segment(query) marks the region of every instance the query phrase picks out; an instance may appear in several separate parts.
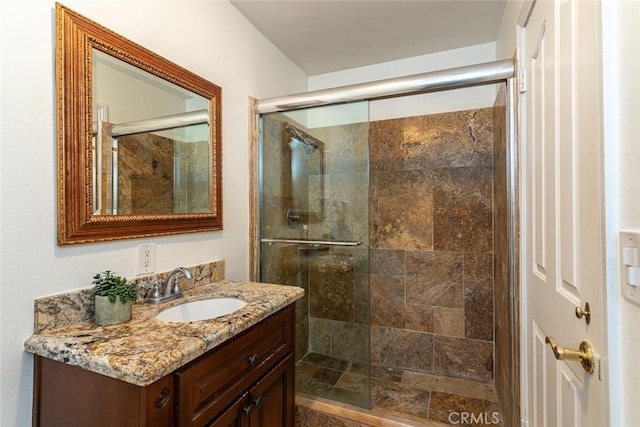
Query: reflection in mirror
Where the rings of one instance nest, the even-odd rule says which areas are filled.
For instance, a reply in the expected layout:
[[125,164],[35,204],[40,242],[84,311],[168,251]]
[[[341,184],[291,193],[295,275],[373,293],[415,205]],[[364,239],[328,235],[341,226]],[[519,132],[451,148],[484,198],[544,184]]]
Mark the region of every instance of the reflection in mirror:
[[221,89],[214,84],[56,3],[56,90],[58,123],[57,140],[58,164],[58,245],[158,235],[222,229],[220,126]]
[[289,179],[285,180],[285,185],[290,187],[285,189],[284,194],[289,194],[291,198],[291,205],[287,212],[287,221],[290,228],[295,228],[298,223],[307,224],[321,220],[324,200],[323,177],[323,159],[324,143],[303,131],[285,122],[283,132],[283,140],[288,148],[289,168]]
[[209,163],[210,159],[207,99],[95,49],[93,49],[93,100],[94,124],[93,168],[94,190],[93,197],[94,213],[100,215],[136,215],[149,214],[204,213],[209,211]]

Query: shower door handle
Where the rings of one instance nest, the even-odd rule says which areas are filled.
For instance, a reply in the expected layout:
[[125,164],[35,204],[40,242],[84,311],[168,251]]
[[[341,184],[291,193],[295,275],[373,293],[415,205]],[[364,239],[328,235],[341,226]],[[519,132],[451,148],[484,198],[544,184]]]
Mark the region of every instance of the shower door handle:
[[291,239],[264,238],[264,239],[259,240],[263,243],[271,243],[269,244],[278,243],[300,244],[313,245],[341,246],[359,246],[363,243],[359,241],[335,241],[313,240]]

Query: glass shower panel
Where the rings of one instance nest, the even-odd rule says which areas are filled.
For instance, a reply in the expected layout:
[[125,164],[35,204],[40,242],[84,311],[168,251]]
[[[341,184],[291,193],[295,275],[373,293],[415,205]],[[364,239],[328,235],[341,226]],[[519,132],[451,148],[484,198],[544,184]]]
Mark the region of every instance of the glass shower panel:
[[354,103],[263,115],[261,122],[261,180],[260,281],[299,286],[305,289],[305,297],[296,303],[296,391],[328,398],[363,407],[370,407],[369,360],[369,201],[368,102]]

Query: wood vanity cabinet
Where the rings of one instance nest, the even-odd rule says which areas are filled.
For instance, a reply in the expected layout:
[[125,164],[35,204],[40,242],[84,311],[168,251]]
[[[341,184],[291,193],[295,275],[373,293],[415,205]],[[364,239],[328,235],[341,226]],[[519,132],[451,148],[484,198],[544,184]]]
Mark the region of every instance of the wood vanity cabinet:
[[145,387],[138,386],[39,356],[35,357],[34,413],[33,426],[150,427],[242,426],[247,427],[294,427],[294,305],[292,304],[172,373]]

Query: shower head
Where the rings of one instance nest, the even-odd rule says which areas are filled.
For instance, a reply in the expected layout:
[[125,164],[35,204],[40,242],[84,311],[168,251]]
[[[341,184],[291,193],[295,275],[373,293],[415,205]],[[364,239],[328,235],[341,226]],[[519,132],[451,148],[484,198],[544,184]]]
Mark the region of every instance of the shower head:
[[291,138],[291,139],[288,144],[289,147],[291,151],[295,150],[297,147],[302,146],[302,147],[307,154],[311,154],[317,150],[317,145],[313,143],[303,139],[301,140],[297,138]]
[[289,124],[285,124],[286,135],[289,139],[288,145],[291,151],[295,150],[299,145],[303,148],[307,154],[311,154],[318,150],[322,146],[322,142],[318,140],[310,135],[294,127]]

